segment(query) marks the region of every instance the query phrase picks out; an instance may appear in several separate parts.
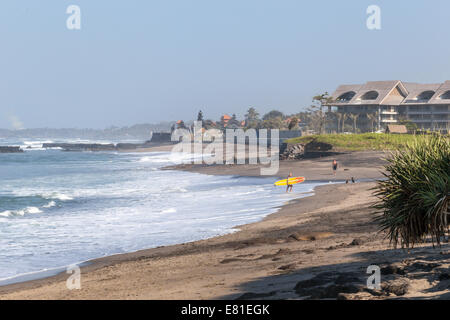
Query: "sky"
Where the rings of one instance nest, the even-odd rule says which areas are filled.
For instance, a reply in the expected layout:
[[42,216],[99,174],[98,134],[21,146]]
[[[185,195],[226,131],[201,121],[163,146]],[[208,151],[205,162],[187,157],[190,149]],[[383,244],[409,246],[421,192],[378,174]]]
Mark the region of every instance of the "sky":
[[[288,114],[298,112],[309,106],[314,95],[327,91],[332,93],[339,84],[361,83],[372,80],[401,80],[411,82],[436,83],[450,80],[450,42],[447,37],[450,26],[450,0],[421,1],[389,0],[304,1],[296,0],[135,0],[1,0],[0,6],[0,128],[99,128],[195,118],[200,108],[206,118],[217,119],[224,113],[235,114],[241,119],[250,105],[262,114],[276,108]],[[366,25],[368,5],[378,5],[381,10],[381,30],[369,30]],[[78,5],[81,11],[81,30],[70,30],[65,23],[70,15],[65,12],[70,5]]]

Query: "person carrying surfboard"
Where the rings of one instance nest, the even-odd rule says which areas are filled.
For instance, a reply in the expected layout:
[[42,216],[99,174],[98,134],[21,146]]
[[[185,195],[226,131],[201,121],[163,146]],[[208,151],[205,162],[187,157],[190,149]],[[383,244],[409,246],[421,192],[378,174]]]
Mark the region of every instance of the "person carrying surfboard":
[[286,180],[287,180],[286,183],[287,186],[286,193],[288,192],[292,192],[293,186],[294,185],[289,183],[289,177],[290,179],[293,175],[292,172],[290,172]]
[[292,176],[292,172],[290,172],[287,178],[288,179],[283,179],[275,182],[274,185],[277,186],[287,186],[287,188],[286,192],[290,191],[289,190],[289,188],[292,192],[292,186],[295,184],[301,183],[305,181],[305,177],[294,177]]

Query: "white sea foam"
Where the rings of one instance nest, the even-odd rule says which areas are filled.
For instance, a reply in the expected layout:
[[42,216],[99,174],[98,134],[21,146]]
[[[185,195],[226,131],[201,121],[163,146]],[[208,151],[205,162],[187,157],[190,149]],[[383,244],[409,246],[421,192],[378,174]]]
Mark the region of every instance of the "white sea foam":
[[56,202],[54,201],[50,201],[49,203],[43,206],[43,208],[50,208],[56,206]]
[[27,151],[31,150],[35,151],[40,150],[46,150],[43,148],[43,144],[46,143],[53,143],[53,141],[49,140],[41,141],[43,140],[39,140],[35,141],[23,141],[23,143],[20,147],[24,150]]
[[65,194],[61,193],[53,192],[55,193],[48,193],[43,195],[44,198],[47,199],[53,199],[57,200],[66,201],[73,200],[74,198]]
[[234,226],[246,223],[256,222],[266,215],[275,212],[278,207],[290,199],[302,196],[301,192],[308,192],[314,184],[294,186],[295,194],[286,194],[283,189],[273,187],[274,178],[235,178],[227,176],[215,176],[171,170],[159,170],[162,166],[173,163],[170,158],[180,161],[187,158],[186,154],[157,153],[153,154],[73,153],[40,151],[27,153],[30,161],[17,163],[14,172],[5,183],[0,184],[0,194],[17,196],[24,204],[21,210],[12,210],[6,206],[0,207],[0,234],[7,236],[0,237],[0,278],[52,268],[116,253],[129,252],[147,248],[199,240],[235,231]]
[[26,213],[34,214],[39,213],[40,213],[43,211],[41,210],[37,207],[28,207],[23,211]]
[[41,211],[38,207],[31,207],[31,206],[24,209],[18,210],[8,210],[1,212],[0,211],[0,216],[7,217],[19,216],[23,216],[27,214],[33,214],[42,213],[42,209]]
[[172,213],[176,213],[177,211],[177,209],[175,208],[170,208],[168,209],[162,210],[161,213],[165,214]]
[[172,152],[166,152],[164,153],[159,153],[156,155],[144,156],[138,159],[138,162],[147,163],[162,164],[175,163],[175,164],[192,161],[206,157],[201,154],[184,153]]

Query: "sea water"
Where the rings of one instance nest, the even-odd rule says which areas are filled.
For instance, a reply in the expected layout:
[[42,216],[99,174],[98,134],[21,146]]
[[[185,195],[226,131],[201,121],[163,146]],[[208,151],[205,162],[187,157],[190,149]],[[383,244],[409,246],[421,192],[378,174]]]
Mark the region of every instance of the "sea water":
[[20,145],[26,148],[24,153],[0,154],[0,281],[23,275],[63,267],[75,263],[112,254],[130,252],[137,250],[198,240],[233,232],[235,226],[259,221],[291,199],[309,195],[317,184],[305,183],[294,186],[294,194],[286,194],[284,187],[273,187],[276,178],[259,177],[216,176],[172,170],[160,170],[165,166],[187,161],[191,156],[187,154],[164,152],[141,153],[97,152],[65,152],[61,150],[46,150],[42,148],[43,140],[34,140],[0,141],[2,145]]

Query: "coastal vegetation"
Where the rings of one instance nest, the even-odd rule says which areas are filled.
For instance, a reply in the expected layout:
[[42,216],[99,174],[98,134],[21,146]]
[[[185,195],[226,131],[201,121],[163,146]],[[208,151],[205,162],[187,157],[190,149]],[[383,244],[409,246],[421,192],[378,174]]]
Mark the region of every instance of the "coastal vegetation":
[[[401,125],[406,133],[414,134],[419,133],[426,133],[418,125],[404,115],[400,114],[396,120],[390,122],[382,121],[383,115],[385,111],[376,111],[364,112],[364,108],[360,110],[350,110],[333,106],[334,98],[327,92],[313,96],[311,106],[303,108],[303,111],[291,114],[287,114],[277,109],[273,109],[264,114],[260,114],[255,107],[249,107],[244,115],[243,119],[239,119],[236,115],[223,114],[219,120],[204,119],[202,111],[198,112],[197,121],[203,121],[204,128],[208,129],[213,128],[221,130],[230,129],[268,129],[291,130],[301,130],[303,135],[319,134],[317,135],[346,133],[347,134],[376,133],[384,132],[387,128],[389,124]],[[448,132],[448,129],[436,128],[431,131]],[[192,120],[186,123],[186,129],[193,126]],[[185,123],[182,120],[178,120],[176,124]],[[172,129],[180,126],[175,124]]]
[[449,229],[450,209],[450,143],[448,137],[435,135],[427,139],[417,139],[408,143],[403,149],[393,152],[389,158],[384,175],[386,179],[378,182],[375,193],[380,201],[375,207],[381,211],[382,215],[376,218],[380,225],[380,229],[386,232],[391,242],[395,247],[400,243],[402,247],[412,247],[417,243],[423,242],[430,235],[433,243],[440,244],[442,238]]
[[284,141],[289,144],[306,144],[313,141],[332,145],[334,150],[339,151],[353,151],[376,150],[382,151],[383,150],[396,150],[405,148],[410,143],[414,141],[429,141],[432,136],[428,135],[393,134],[375,133],[365,133],[363,134],[336,134],[314,135],[304,136],[291,139]]

